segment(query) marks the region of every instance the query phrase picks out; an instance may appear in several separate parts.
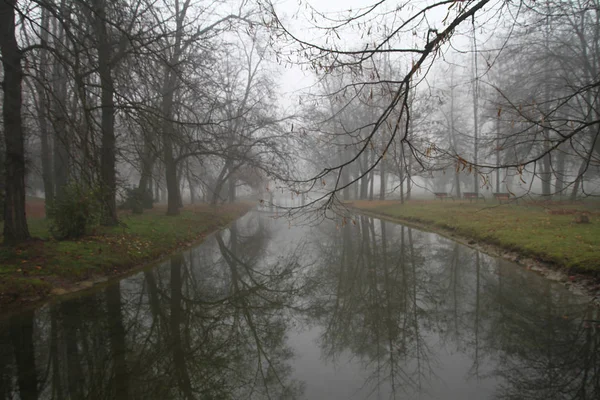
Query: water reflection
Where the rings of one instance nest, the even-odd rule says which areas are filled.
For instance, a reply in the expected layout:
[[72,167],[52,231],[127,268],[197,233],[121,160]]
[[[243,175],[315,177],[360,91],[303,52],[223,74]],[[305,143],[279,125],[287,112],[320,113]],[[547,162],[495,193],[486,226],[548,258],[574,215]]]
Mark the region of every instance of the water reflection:
[[298,289],[291,273],[297,266],[295,252],[264,265],[258,262],[266,258],[266,246],[270,239],[268,230],[261,226],[255,216],[215,236],[211,244],[174,257],[165,265],[109,287],[100,293],[37,310],[35,321],[32,314],[3,324],[2,359],[2,398],[20,398],[77,399],[89,398],[158,399],[297,398],[302,392],[300,383],[292,379],[289,361],[292,355],[286,342],[286,329],[289,312],[285,306]]
[[600,397],[600,316],[598,310],[582,306],[582,300],[555,284],[511,264],[496,260],[438,236],[366,217],[358,217],[356,225],[288,228],[287,223],[253,212],[199,247],[174,257],[162,265],[94,293],[0,321],[0,399],[173,399],[418,398],[595,399]]
[[360,398],[435,398],[594,399],[600,397],[599,348],[600,338],[597,309],[586,309],[581,300],[559,286],[508,263],[496,260],[437,236],[362,216],[356,227],[346,226],[337,234],[332,226],[322,234],[320,250],[323,255],[320,295],[314,297],[316,308],[324,311],[316,317],[323,328],[320,337],[322,351],[332,362],[348,353],[354,362],[360,361],[364,382],[355,394]]

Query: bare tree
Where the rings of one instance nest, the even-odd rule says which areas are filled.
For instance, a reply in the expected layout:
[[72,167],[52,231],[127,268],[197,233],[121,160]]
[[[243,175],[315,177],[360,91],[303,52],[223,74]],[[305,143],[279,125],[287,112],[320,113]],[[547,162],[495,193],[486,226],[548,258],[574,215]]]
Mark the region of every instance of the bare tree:
[[5,179],[4,220],[4,243],[12,243],[27,240],[30,236],[26,218],[25,205],[25,159],[24,136],[22,117],[22,90],[23,72],[21,63],[22,55],[16,37],[15,17],[17,4],[16,0],[7,0],[0,2],[0,49],[2,54],[3,74],[3,120],[6,158]]
[[[296,183],[326,182],[328,177],[330,184],[325,191],[308,205],[319,205],[322,211],[321,215],[327,217],[327,211],[338,205],[337,194],[345,188],[362,180],[361,186],[391,148],[397,135],[403,133],[400,141],[406,145],[418,162],[431,152],[416,147],[409,138],[410,124],[410,93],[411,85],[423,68],[428,68],[428,59],[437,57],[458,27],[478,14],[491,1],[481,0],[462,3],[451,11],[442,23],[444,29],[437,29],[427,24],[430,11],[446,7],[454,2],[437,2],[411,12],[400,7],[393,9],[384,9],[385,2],[379,2],[370,7],[350,11],[350,16],[344,15],[337,19],[314,12],[313,15],[322,16],[322,20],[315,22],[316,27],[326,33],[327,39],[324,43],[302,39],[288,28],[280,18],[274,5],[270,4],[265,8],[271,17],[267,23],[279,30],[277,38],[285,38],[298,45],[298,52],[303,56],[302,61],[320,74],[327,74],[339,69],[352,71],[358,79],[349,85],[368,94],[371,87],[381,86],[382,81],[373,71],[368,65],[374,62],[375,55],[382,53],[402,54],[412,56],[412,63],[405,74],[399,79],[389,82],[393,88],[392,95],[383,111],[372,116],[364,126],[368,130],[353,156],[346,161],[324,169],[310,178]],[[362,47],[342,48],[340,43],[335,41],[335,35],[340,36],[339,31],[346,27],[358,27],[362,24],[363,35],[369,36],[372,28],[388,15],[397,16],[401,12],[406,12],[391,29],[389,34],[382,38],[374,40],[371,36],[361,43]],[[393,118],[391,134],[383,140],[384,148],[370,160],[364,155],[377,142],[376,138],[383,135],[385,123]],[[423,39],[413,47],[394,47],[393,43],[400,43],[400,38],[406,31],[422,33]],[[363,167],[358,175],[343,185],[341,183],[343,171],[352,164],[363,162]],[[281,54],[282,58],[292,56]]]

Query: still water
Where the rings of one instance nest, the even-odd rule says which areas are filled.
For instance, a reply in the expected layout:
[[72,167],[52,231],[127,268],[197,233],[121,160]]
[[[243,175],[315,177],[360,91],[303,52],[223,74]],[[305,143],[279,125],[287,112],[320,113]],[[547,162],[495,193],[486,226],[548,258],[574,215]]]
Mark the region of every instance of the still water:
[[194,249],[175,256],[160,265],[102,289],[0,321],[0,399],[470,399],[600,399],[600,313],[561,286],[507,262],[493,258],[439,236],[368,217],[358,217],[355,225],[288,226],[288,222],[254,211]]

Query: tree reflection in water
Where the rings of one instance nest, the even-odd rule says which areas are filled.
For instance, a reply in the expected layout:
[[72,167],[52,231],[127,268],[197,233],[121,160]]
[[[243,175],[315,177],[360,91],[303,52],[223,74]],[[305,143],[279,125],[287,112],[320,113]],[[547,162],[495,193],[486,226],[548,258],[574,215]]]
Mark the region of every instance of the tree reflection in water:
[[[304,369],[315,368],[317,378],[350,372],[333,367],[349,364],[361,372],[341,379],[358,398],[419,398],[600,399],[599,311],[582,306],[582,300],[557,285],[516,266],[489,257],[444,238],[367,217],[359,217],[356,225],[288,228],[286,221],[268,219],[253,212],[195,249],[176,256],[164,264],[90,294],[56,303],[0,321],[0,399],[261,399],[336,398],[330,383],[301,382],[298,377]],[[301,356],[318,347],[322,357],[308,366]],[[319,342],[302,340],[302,333],[315,331]]]
[[[367,374],[359,396],[399,398],[414,397],[453,398],[451,394],[434,390],[436,386],[454,385],[448,380],[457,378],[449,369],[461,371],[462,382],[480,382],[477,398],[544,399],[600,399],[599,343],[600,337],[599,313],[597,308],[586,308],[582,299],[574,296],[559,285],[506,262],[496,260],[444,238],[398,225],[362,217],[356,227],[346,225],[337,234],[333,227],[324,227],[318,240],[321,256],[319,296],[313,298],[315,308],[323,310],[313,316],[323,328],[321,335],[321,350],[332,362],[346,352],[359,359]],[[455,356],[458,364],[448,363],[448,354]],[[459,365],[464,358],[469,360],[468,365]]]
[[428,324],[424,308],[430,296],[428,292],[428,272],[421,268],[423,258],[421,248],[414,245],[412,229],[402,227],[397,231],[388,234],[390,224],[362,216],[356,226],[346,225],[338,236],[331,229],[323,232],[322,238],[333,237],[330,241],[320,239],[322,259],[320,281],[322,285],[319,296],[314,298],[314,308],[323,310],[316,317],[323,328],[321,343],[324,352],[331,361],[344,352],[358,356],[364,369],[368,371],[363,395],[382,392],[382,386],[387,384],[392,393],[405,391],[409,388],[417,390],[422,389],[424,379],[432,376],[431,355],[423,330]]
[[212,244],[175,256],[162,266],[108,287],[99,293],[48,306],[37,311],[35,321],[32,313],[3,322],[1,332],[2,398],[79,399],[184,399],[299,398],[302,393],[302,384],[292,379],[289,361],[292,355],[285,339],[291,297],[306,289],[296,285],[293,277],[301,247],[285,257],[264,264],[270,232],[258,223],[256,214],[216,235]]

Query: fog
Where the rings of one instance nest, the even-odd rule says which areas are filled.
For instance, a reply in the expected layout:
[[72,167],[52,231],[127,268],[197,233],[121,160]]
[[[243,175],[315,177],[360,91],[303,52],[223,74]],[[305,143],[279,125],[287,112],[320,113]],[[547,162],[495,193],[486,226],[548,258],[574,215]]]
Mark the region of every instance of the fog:
[[[428,198],[439,192],[459,199],[466,192],[493,198],[495,193],[546,199],[575,200],[597,195],[599,182],[598,99],[599,53],[596,2],[567,1],[371,2],[241,1],[165,1],[125,0],[114,4],[100,0],[79,2],[31,1],[5,6],[16,22],[8,31],[14,38],[3,43],[4,81],[13,83],[10,50],[19,49],[22,80],[5,89],[2,159],[5,192],[55,199],[71,184],[98,189],[110,217],[116,222],[116,210],[133,195],[168,205],[168,213],[174,216],[185,203],[220,204],[242,198],[276,204],[291,214],[333,209],[345,200]],[[7,195],[9,209],[20,209],[22,196]],[[11,116],[20,115],[19,124]]]

